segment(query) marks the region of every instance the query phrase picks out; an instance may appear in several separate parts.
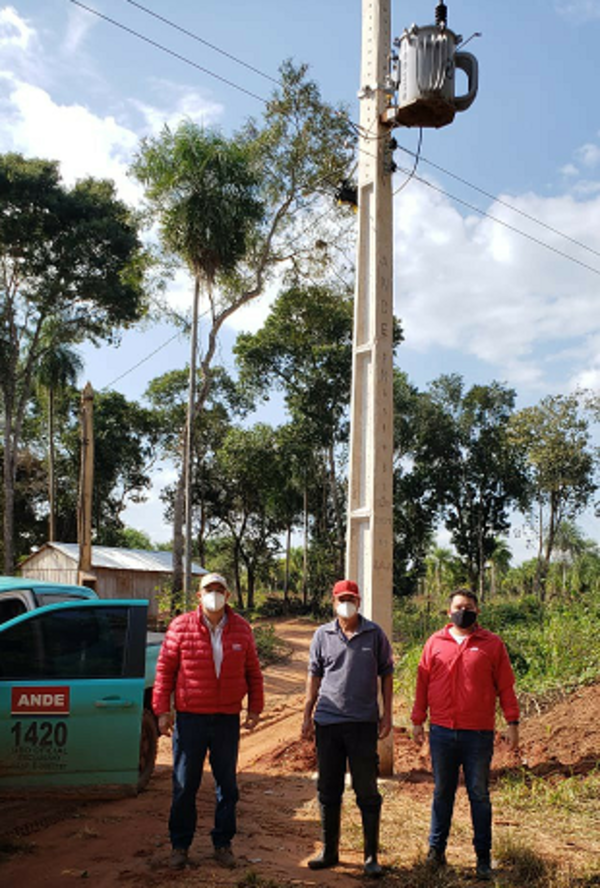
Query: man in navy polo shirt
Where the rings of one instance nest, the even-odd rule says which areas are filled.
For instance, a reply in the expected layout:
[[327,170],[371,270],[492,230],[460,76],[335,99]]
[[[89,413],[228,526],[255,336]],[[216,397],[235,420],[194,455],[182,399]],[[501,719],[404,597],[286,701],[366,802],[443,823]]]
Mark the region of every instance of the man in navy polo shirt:
[[[383,874],[377,859],[382,798],[377,787],[378,762],[377,741],[389,735],[392,725],[393,667],[391,644],[382,629],[359,613],[360,595],[357,583],[343,579],[333,586],[333,607],[337,618],[316,630],[311,644],[302,735],[306,739],[316,738],[318,766],[318,795],[321,817],[323,848],[307,865],[314,870],[338,865],[341,807],[347,761],[351,774],[353,787],[362,818],[364,841],[364,873],[375,878]],[[383,712],[380,716],[378,700],[378,678],[381,682]]]

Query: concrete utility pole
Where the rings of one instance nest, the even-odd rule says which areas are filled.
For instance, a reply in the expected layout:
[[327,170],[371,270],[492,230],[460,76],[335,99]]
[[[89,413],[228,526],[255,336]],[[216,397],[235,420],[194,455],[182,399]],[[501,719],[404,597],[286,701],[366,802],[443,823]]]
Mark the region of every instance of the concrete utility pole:
[[[364,614],[378,623],[390,638],[392,629],[392,576],[393,554],[392,502],[393,480],[392,464],[393,446],[393,296],[392,177],[388,127],[380,122],[388,104],[386,89],[391,38],[390,0],[363,0],[363,25],[360,94],[360,122],[358,192],[358,245],[354,324],[347,546],[346,575],[357,581],[361,590]],[[393,769],[393,739],[391,735],[379,747],[381,774],[391,774]]]
[[192,539],[193,517],[193,482],[194,450],[194,421],[196,397],[198,324],[200,291],[198,279],[196,275],[194,290],[191,344],[185,445],[184,444],[185,506],[185,530],[184,553],[183,590],[186,611],[191,607],[192,597]]
[[90,585],[92,562],[92,547],[91,543],[92,529],[92,508],[93,492],[94,458],[93,404],[94,394],[91,385],[88,381],[82,393],[80,418],[81,428],[81,453],[78,516],[78,536],[79,550],[78,583],[82,585]]

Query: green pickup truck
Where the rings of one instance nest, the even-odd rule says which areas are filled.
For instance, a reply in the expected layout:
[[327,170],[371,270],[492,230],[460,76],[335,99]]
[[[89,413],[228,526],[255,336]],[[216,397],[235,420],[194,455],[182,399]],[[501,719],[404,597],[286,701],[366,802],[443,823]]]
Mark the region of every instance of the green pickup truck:
[[102,599],[86,587],[13,577],[0,577],[0,790],[53,788],[106,790],[130,792],[146,788],[155,766],[158,740],[157,722],[151,708],[151,696],[162,633],[146,633],[147,601]]

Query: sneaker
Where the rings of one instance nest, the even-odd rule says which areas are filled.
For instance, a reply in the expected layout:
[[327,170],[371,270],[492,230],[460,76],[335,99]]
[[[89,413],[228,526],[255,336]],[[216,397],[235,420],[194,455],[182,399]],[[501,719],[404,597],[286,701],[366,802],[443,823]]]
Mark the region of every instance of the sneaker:
[[488,881],[492,879],[493,875],[493,871],[489,857],[482,857],[477,859],[476,870],[476,875],[478,879]]
[[230,869],[235,868],[236,864],[235,857],[230,846],[224,846],[222,847],[214,848],[213,856],[220,866]]
[[169,866],[172,869],[179,870],[185,868],[188,860],[188,848],[173,848],[170,855]]
[[429,867],[433,869],[438,869],[447,865],[446,857],[444,852],[434,847],[430,847],[426,858],[426,862]]

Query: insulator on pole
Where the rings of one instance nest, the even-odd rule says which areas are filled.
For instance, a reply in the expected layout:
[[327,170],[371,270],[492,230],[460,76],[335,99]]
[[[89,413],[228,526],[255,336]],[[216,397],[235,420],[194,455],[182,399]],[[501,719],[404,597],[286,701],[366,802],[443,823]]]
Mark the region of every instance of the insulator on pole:
[[436,25],[445,27],[447,24],[447,19],[448,11],[447,6],[443,2],[439,2],[436,7],[435,12],[435,21]]

